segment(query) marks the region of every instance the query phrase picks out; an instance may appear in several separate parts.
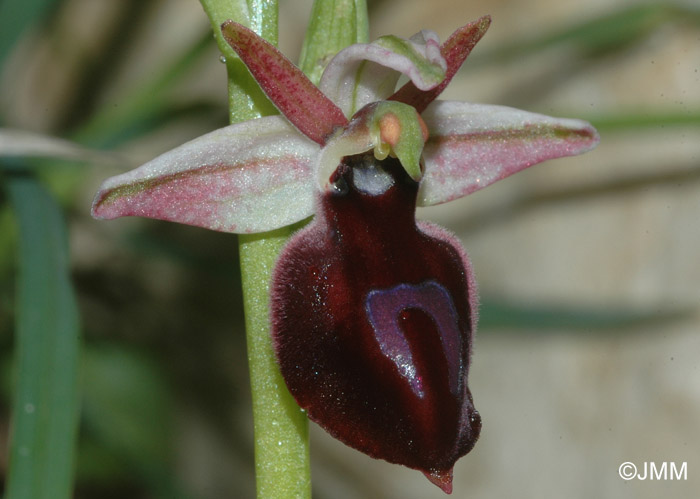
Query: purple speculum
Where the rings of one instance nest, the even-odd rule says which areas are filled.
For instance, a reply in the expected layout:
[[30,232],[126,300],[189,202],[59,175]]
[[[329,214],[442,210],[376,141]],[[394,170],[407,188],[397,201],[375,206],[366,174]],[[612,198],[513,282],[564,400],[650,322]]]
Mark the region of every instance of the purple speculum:
[[414,220],[418,186],[394,157],[378,160],[370,153],[344,158],[333,176],[331,190],[319,193],[317,217],[289,241],[278,261],[273,277],[271,310],[274,343],[282,373],[293,396],[308,415],[338,439],[370,455],[421,470],[438,483],[446,482],[456,460],[474,447],[482,424],[467,385],[476,301],[470,265],[456,238],[440,227]]
[[451,296],[444,286],[433,280],[415,284],[403,283],[389,289],[369,291],[366,299],[365,310],[383,354],[394,362],[401,375],[409,382],[414,393],[420,398],[426,396],[422,381],[422,375],[417,372],[408,338],[404,332],[406,321],[410,319],[409,310],[422,311],[428,315],[439,333],[448,368],[448,375],[451,392],[456,396],[459,392],[459,373],[461,340],[457,314]]

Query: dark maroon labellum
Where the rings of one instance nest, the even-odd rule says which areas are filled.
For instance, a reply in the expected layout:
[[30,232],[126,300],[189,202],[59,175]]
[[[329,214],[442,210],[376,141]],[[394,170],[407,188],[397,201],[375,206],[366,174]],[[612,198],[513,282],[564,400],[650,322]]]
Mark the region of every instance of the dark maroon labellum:
[[414,221],[418,187],[395,158],[379,161],[369,154],[345,158],[332,179],[334,189],[321,195],[315,220],[291,238],[279,259],[273,277],[271,307],[274,345],[283,376],[292,395],[311,418],[339,440],[369,455],[420,470],[435,484],[450,493],[454,462],[473,448],[481,429],[481,419],[473,404],[467,381],[476,303],[475,291],[469,263],[457,239],[438,226]]

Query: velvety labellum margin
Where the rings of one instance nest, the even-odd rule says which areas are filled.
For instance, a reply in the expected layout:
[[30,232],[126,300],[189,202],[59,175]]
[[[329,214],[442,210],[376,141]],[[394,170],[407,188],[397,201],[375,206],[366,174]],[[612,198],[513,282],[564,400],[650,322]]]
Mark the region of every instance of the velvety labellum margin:
[[[416,222],[414,217],[418,186],[394,157],[379,161],[370,154],[345,157],[333,178],[334,188],[319,194],[315,220],[292,237],[281,254],[273,274],[271,302],[272,335],[281,371],[293,396],[311,418],[338,439],[372,456],[418,469],[445,491],[451,490],[452,465],[473,447],[482,426],[467,385],[467,378],[476,310],[476,291],[469,262],[457,239],[436,225]],[[355,172],[378,168],[390,175],[394,182],[382,181],[382,189],[367,189],[367,174],[358,173],[359,185],[354,184]]]

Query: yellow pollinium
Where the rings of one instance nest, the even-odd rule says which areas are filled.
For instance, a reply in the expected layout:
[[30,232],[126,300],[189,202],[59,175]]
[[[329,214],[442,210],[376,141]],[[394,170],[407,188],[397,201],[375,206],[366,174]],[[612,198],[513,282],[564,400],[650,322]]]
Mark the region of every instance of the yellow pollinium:
[[328,189],[331,176],[344,157],[371,151],[378,160],[384,160],[390,155],[398,159],[410,177],[417,182],[421,180],[423,173],[421,169],[421,158],[424,145],[428,138],[427,126],[414,107],[403,103],[392,101],[380,101],[366,105],[352,117],[349,124],[329,139],[320,152],[316,168],[321,189]]
[[413,107],[399,102],[384,101],[375,104],[370,120],[370,132],[374,146],[373,153],[378,160],[383,160],[389,155],[398,158],[407,172],[414,180],[419,181],[423,175],[420,166],[420,159],[423,147],[428,138],[428,130],[424,121]]

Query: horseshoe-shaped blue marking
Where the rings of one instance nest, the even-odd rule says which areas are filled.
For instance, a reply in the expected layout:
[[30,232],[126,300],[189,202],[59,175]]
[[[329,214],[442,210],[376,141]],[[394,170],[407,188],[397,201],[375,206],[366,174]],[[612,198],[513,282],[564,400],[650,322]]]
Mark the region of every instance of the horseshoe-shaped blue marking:
[[445,287],[434,281],[427,281],[420,284],[401,284],[392,288],[369,291],[365,301],[366,313],[382,353],[394,362],[399,372],[408,382],[413,392],[421,399],[425,395],[422,382],[422,376],[417,372],[409,344],[399,324],[400,312],[409,309],[418,309],[428,314],[436,324],[447,362],[450,389],[453,394],[458,395],[461,343],[461,338],[458,322],[458,316],[451,296]]

